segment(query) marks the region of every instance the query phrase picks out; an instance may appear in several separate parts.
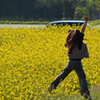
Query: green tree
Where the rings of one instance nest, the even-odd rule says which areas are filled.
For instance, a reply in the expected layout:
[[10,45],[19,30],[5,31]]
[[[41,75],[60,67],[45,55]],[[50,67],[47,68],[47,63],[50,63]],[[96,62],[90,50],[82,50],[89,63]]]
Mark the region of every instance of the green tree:
[[[68,2],[67,0],[64,0],[63,4],[64,3],[64,17],[68,19],[70,18],[70,19],[73,19],[74,18],[74,7],[75,7],[75,5],[73,6],[73,3],[72,3],[73,2],[72,0],[71,1],[69,0]],[[74,2],[75,2],[75,1]]]
[[22,16],[25,18],[31,18],[34,16],[33,12],[34,14],[34,9],[33,8],[35,7],[33,7],[35,0],[27,0],[29,1],[25,0],[22,0],[22,9],[21,7],[22,11]]
[[6,18],[6,17],[10,18],[8,17],[14,17],[23,18],[21,17],[28,19],[32,18],[33,19],[46,19],[44,20],[50,19],[55,20],[62,19],[62,17],[65,17],[67,19],[73,19],[75,18],[80,19],[85,15],[89,15],[87,16],[91,19],[94,19],[95,14],[99,12],[100,12],[100,0],[0,0],[0,18],[2,17]]
[[75,10],[75,16],[74,14],[75,19],[82,19],[84,17],[82,16],[87,16],[88,14],[86,7],[77,7]]
[[35,4],[35,9],[37,12],[35,16],[35,18],[38,18],[39,15],[39,18],[44,19],[58,19],[62,18],[63,12],[62,14],[63,10],[63,6],[61,0],[47,0],[49,1],[45,0],[37,0],[37,2]]
[[88,10],[88,15],[90,19],[94,19],[94,17],[95,13],[100,12],[100,0],[90,0],[92,1],[88,0],[87,1],[87,6],[86,6]]
[[74,14],[75,19],[81,19],[82,17],[82,8],[78,7],[75,9],[75,16]]
[[96,3],[96,12],[100,12],[100,0],[98,0]]
[[61,0],[52,0],[52,2],[50,2],[50,6],[51,4],[50,9],[50,17],[53,19],[61,19],[63,16],[63,4]]

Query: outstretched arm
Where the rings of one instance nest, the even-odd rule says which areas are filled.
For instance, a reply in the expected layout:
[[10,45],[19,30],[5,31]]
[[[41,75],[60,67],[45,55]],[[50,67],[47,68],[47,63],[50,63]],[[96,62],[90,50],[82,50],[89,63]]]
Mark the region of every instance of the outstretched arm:
[[81,29],[81,31],[84,35],[84,31],[85,31],[88,20],[88,17],[85,16],[84,19],[85,21]]

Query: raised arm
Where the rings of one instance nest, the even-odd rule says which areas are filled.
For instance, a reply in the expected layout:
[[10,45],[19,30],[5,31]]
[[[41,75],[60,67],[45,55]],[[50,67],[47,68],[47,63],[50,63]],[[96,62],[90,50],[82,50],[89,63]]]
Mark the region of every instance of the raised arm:
[[88,20],[88,17],[85,16],[84,19],[85,21],[81,29],[81,31],[84,35],[84,31],[85,31]]

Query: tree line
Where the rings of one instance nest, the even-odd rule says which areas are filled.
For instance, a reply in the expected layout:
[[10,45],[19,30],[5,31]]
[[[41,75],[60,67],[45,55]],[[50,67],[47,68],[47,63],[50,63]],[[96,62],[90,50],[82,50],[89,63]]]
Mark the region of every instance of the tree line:
[[59,19],[65,18],[66,19],[81,19],[84,17],[82,16],[87,16],[91,19],[95,19],[95,15],[100,12],[100,0],[0,0],[0,18],[10,18],[8,17],[17,18],[23,18],[37,20],[42,19],[42,20]]

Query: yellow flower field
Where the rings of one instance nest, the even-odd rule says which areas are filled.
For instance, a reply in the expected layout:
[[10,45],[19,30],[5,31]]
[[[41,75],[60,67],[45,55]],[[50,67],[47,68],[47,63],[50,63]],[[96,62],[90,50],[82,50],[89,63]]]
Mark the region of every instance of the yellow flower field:
[[[66,36],[68,32],[69,31],[67,30],[80,29],[80,27],[74,27],[67,26],[60,28],[48,28],[40,30],[39,29],[23,28],[25,29],[13,28],[0,28],[0,100],[37,100],[42,99],[46,100],[54,98],[64,98],[72,94],[79,94],[79,81],[77,76],[75,72],[74,71],[70,73],[62,83],[58,85],[57,89],[53,91],[52,95],[48,93],[47,88],[48,86],[62,70],[66,65],[68,59],[67,54],[67,50],[64,46],[66,40]],[[91,88],[95,85],[100,85],[100,29],[93,27],[95,28],[89,29],[91,28],[87,28],[85,32],[85,38],[84,43],[87,43],[88,49],[90,56],[90,58],[85,58],[82,60],[83,68],[86,74],[89,89],[90,88]]]

